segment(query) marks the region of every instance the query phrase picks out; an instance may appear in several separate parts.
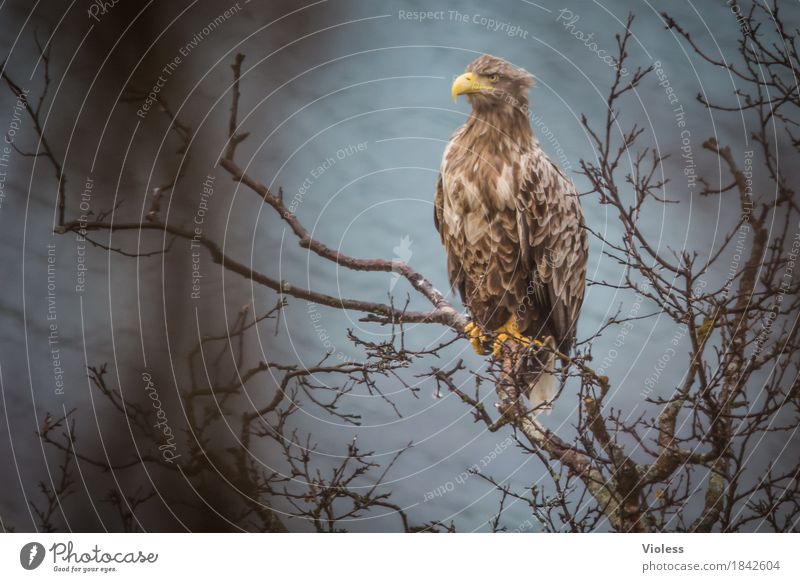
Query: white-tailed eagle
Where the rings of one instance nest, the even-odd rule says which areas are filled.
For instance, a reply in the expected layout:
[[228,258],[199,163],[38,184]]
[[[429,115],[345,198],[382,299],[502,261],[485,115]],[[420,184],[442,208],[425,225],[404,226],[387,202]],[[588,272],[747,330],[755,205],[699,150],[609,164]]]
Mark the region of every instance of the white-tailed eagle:
[[500,59],[486,54],[473,62],[452,84],[452,98],[465,94],[473,108],[467,122],[456,130],[445,149],[436,188],[434,220],[447,254],[449,280],[459,292],[473,320],[466,330],[477,353],[484,353],[492,335],[494,357],[507,359],[512,351],[523,356],[522,372],[532,406],[547,409],[555,395],[554,350],[566,353],[571,349],[584,294],[588,247],[583,215],[574,185],[546,155],[531,130],[527,93],[533,82],[531,74]]

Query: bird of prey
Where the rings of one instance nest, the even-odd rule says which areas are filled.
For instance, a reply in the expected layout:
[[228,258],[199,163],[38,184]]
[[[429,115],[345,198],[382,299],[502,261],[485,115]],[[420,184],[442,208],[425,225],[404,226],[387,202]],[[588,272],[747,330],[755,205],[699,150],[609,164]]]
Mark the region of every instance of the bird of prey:
[[445,150],[436,187],[434,220],[446,252],[450,284],[459,292],[472,320],[465,330],[475,351],[484,355],[491,346],[493,355],[504,363],[514,356],[513,369],[522,382],[518,391],[526,394],[535,410],[549,410],[556,393],[555,352],[568,353],[574,342],[576,325],[584,295],[588,247],[582,211],[574,185],[544,153],[530,126],[527,92],[534,85],[532,75],[499,58],[484,54],[473,62],[452,84],[452,98],[465,94],[473,109],[468,120],[454,132]]

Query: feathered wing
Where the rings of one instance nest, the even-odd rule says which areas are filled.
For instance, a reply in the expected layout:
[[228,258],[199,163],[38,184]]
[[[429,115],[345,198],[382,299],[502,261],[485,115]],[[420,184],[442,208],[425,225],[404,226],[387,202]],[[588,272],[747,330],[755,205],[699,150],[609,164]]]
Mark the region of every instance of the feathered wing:
[[[446,252],[448,273],[451,288],[459,293],[467,305],[467,294],[465,276],[465,271],[463,267],[463,261],[467,259],[463,242],[455,233],[451,232],[445,214],[447,205],[445,199],[443,171],[445,170],[445,162],[451,149],[463,134],[466,126],[462,125],[455,130],[450,139],[443,155],[443,159],[436,185],[434,204],[434,223]],[[452,205],[449,210],[451,219],[454,219]],[[458,183],[456,179],[450,182]]]
[[452,247],[452,241],[448,234],[447,224],[444,218],[444,189],[442,174],[440,173],[437,180],[434,203],[434,223],[446,252],[448,276],[452,289],[459,291],[463,300],[465,293],[463,272],[459,253],[454,253]]
[[441,173],[438,177],[435,190],[434,203],[434,222],[436,230],[440,233],[440,237],[443,241],[444,236],[441,231],[443,204],[443,186]]
[[[545,340],[551,350],[568,352],[574,343],[577,322],[584,297],[588,244],[582,212],[574,185],[541,150],[536,150],[529,156],[518,197],[517,220],[524,267],[527,271],[526,309],[517,312],[521,315],[519,325],[524,334]],[[529,399],[534,407],[551,402],[556,393],[555,370],[555,356],[550,352],[533,359],[529,365],[531,376]]]
[[582,212],[574,185],[540,149],[528,157],[527,168],[518,196],[517,213],[520,243],[523,248],[523,257],[527,258],[524,265],[528,272],[528,286],[535,309],[526,310],[527,319],[520,323],[520,328],[534,336],[552,335],[559,349],[568,352],[574,341],[575,329],[584,297],[588,244]]

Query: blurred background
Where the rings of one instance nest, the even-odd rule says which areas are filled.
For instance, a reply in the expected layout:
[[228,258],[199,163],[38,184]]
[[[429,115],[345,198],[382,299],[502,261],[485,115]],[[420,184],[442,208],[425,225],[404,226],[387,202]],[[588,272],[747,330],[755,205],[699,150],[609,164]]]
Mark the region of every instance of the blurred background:
[[[332,0],[309,3],[185,1],[105,4],[81,1],[43,3],[3,2],[0,6],[4,70],[36,104],[48,74],[51,88],[40,113],[47,144],[64,168],[67,220],[78,219],[81,198],[89,189],[92,212],[114,210],[114,222],[140,222],[149,209],[152,190],[182,171],[182,181],[162,200],[161,217],[167,223],[189,228],[202,210],[203,234],[216,240],[230,256],[270,276],[325,293],[380,302],[411,298],[410,309],[427,308],[404,281],[391,273],[351,273],[320,261],[300,247],[277,215],[215,164],[226,144],[233,56],[244,53],[239,120],[250,137],[238,148],[238,164],[283,196],[315,238],[352,256],[403,260],[447,291],[445,257],[432,221],[434,186],[445,142],[470,112],[466,101],[450,102],[449,84],[474,58],[488,51],[532,72],[537,82],[530,95],[535,130],[544,148],[584,193],[590,189],[578,173],[580,161],[597,155],[580,122],[582,114],[601,125],[613,70],[597,51],[613,54],[628,13],[635,14],[630,65],[646,67],[659,62],[678,101],[672,103],[654,74],[624,100],[623,118],[644,128],[643,142],[673,156],[664,162],[665,197],[679,201],[643,218],[645,227],[661,249],[691,249],[709,256],[737,216],[736,207],[693,196],[684,176],[674,107],[683,106],[699,173],[717,173],[716,161],[699,146],[709,136],[731,145],[738,161],[747,147],[743,120],[709,113],[695,98],[731,99],[734,80],[687,51],[658,15],[665,9],[706,48],[724,59],[741,32],[726,2],[530,2],[522,0],[447,2]],[[85,283],[81,286],[77,237],[54,234],[59,179],[48,159],[12,153],[6,166],[0,223],[3,292],[0,296],[0,385],[2,389],[0,518],[3,529],[33,531],[38,525],[30,503],[58,478],[59,458],[36,437],[48,413],[59,416],[76,408],[75,450],[114,461],[156,445],[135,440],[119,415],[88,381],[85,367],[108,364],[108,382],[131,400],[144,402],[142,371],[150,372],[181,442],[186,418],[177,396],[188,381],[185,361],[199,336],[224,334],[245,304],[260,315],[276,304],[277,295],[219,267],[205,254],[193,259],[189,243],[175,240],[168,253],[132,258],[87,245]],[[453,522],[460,531],[485,531],[497,511],[497,492],[481,479],[455,479],[507,438],[484,430],[453,394],[441,395],[412,368],[402,375],[418,392],[389,377],[380,385],[398,411],[377,394],[355,389],[340,406],[363,417],[359,427],[308,412],[294,417],[298,427],[315,435],[315,462],[335,461],[354,436],[383,465],[410,441],[414,445],[391,467],[386,486],[413,522]],[[261,327],[246,351],[249,358],[312,366],[328,351],[341,359],[361,359],[364,351],[347,340],[347,329],[378,342],[390,330],[359,321],[360,314],[319,307],[316,317],[304,301],[291,300],[279,319]],[[633,416],[648,413],[643,391],[649,377],[653,395],[671,393],[686,367],[681,347],[667,367],[657,368],[678,327],[659,314],[635,324],[619,354],[609,360],[615,334],[599,337],[591,349],[612,384],[611,404]],[[61,529],[97,531],[118,526],[97,503],[111,487],[128,496],[146,477],[104,473],[79,462],[80,474],[69,500],[55,511]],[[146,530],[228,529],[222,515],[234,491],[221,486],[205,512],[188,512],[160,498],[138,517]],[[578,339],[591,337],[618,310],[629,313],[637,297],[589,285],[579,326]],[[546,471],[534,457],[506,446],[489,467],[493,478],[521,489],[543,483]],[[33,123],[4,84],[0,93],[0,127],[23,152],[41,148]],[[171,240],[158,231],[99,233],[103,245],[139,254],[162,250]],[[593,239],[588,274],[592,281],[620,282],[622,272]],[[570,438],[576,396],[568,387],[544,424]],[[187,129],[191,142],[189,157],[157,104],[144,111],[146,94],[156,89]],[[405,340],[417,349],[453,338],[450,329],[435,325],[408,325]],[[582,203],[590,227],[613,240],[617,219],[589,195]],[[148,475],[165,498],[193,494],[180,474]],[[386,511],[347,523],[353,531],[395,530],[397,519]],[[487,364],[460,340],[445,350],[441,367],[460,358],[477,371]],[[517,502],[506,514],[510,527],[524,529],[530,509]],[[215,437],[235,448],[238,435],[223,426]],[[249,384],[248,395],[272,394],[273,384]],[[291,532],[312,529],[303,519],[287,519]],[[193,269],[202,273],[199,298],[192,298]],[[54,374],[54,346],[63,375],[63,391]],[[779,454],[785,443],[765,444],[764,455]],[[657,313],[658,307],[638,298],[642,314]],[[48,71],[36,46],[51,48]],[[258,456],[268,467],[276,453],[266,448]],[[209,175],[214,195],[201,196]],[[427,499],[449,483],[453,491]],[[797,4],[786,3],[790,23]]]

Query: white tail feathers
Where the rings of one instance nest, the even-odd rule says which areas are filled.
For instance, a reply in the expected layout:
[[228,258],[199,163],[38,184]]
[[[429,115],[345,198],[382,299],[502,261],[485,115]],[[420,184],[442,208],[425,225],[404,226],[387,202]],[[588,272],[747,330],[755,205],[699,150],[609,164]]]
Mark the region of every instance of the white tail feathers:
[[[543,412],[550,414],[552,407],[552,402],[556,395],[557,391],[557,380],[555,374],[555,355],[552,350],[540,356],[544,363],[543,368],[529,388],[528,397],[533,411],[537,414]],[[554,345],[552,338],[547,338],[547,347],[552,349]]]

